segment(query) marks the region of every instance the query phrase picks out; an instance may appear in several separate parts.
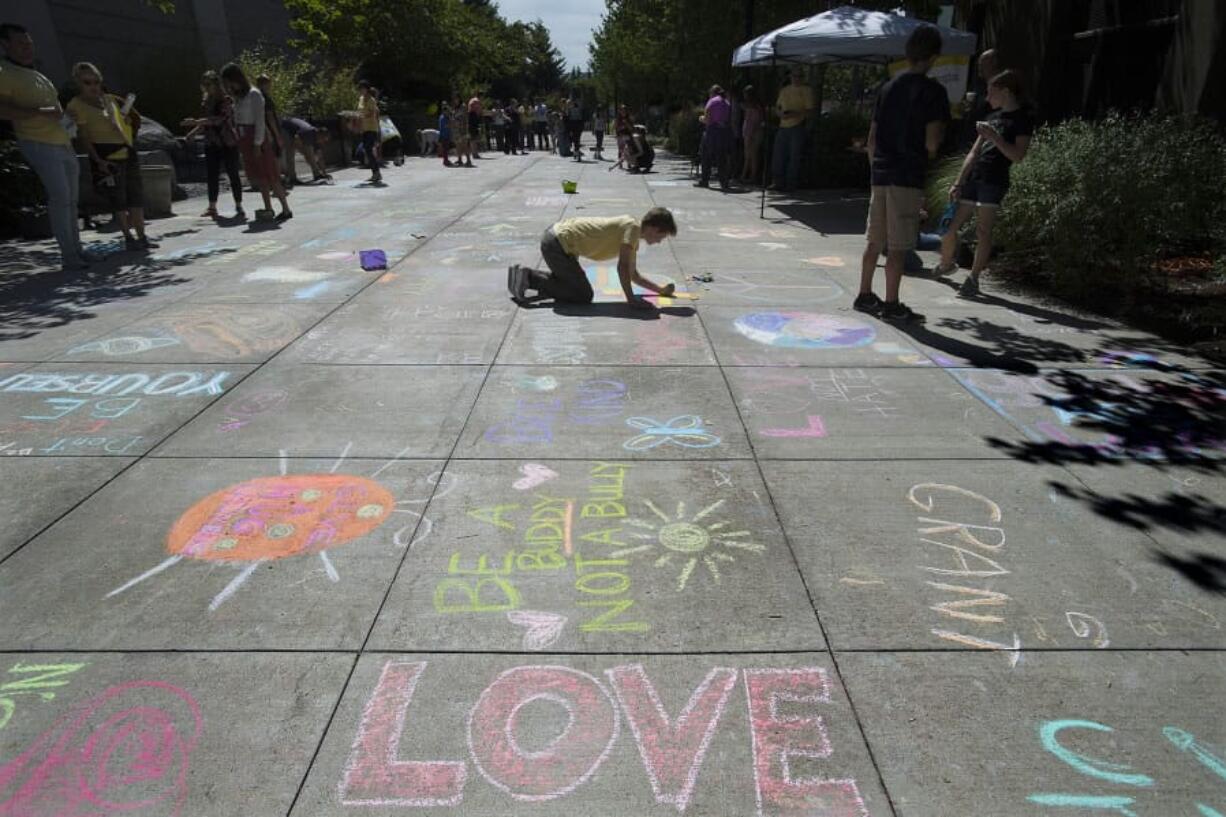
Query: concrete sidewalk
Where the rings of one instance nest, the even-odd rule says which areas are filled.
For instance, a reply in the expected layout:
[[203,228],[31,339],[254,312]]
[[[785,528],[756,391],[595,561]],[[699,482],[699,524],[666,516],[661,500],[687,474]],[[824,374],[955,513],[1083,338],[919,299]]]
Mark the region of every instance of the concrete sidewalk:
[[[349,170],[332,186],[294,189],[294,220],[273,228],[180,216],[152,225],[162,247],[146,257],[118,253],[86,274],[49,273],[47,245],[0,246],[0,588],[0,815],[182,815],[250,817],[341,815],[805,815],[809,817],[1131,814],[1153,817],[1226,814],[1226,375],[1158,337],[992,289],[976,302],[954,297],[959,280],[906,279],[902,298],[929,318],[924,326],[893,327],[849,309],[858,283],[863,200],[779,201],[759,220],[756,195],[694,189],[680,162],[638,177],[544,155],[489,155],[471,171],[413,158],[374,189]],[[641,213],[656,204],[674,210],[679,236],[639,252],[642,271],[679,288],[650,315],[624,307],[613,265],[592,265],[593,307],[515,306],[504,291],[508,263],[537,263],[540,232],[560,217]],[[390,269],[362,272],[358,250],[385,250]],[[579,180],[578,195],[561,194],[562,178]]]

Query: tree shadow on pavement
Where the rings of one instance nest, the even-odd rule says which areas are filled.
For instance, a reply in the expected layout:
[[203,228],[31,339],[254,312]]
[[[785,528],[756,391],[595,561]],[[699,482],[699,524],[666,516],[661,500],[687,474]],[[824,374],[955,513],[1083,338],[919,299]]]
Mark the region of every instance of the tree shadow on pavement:
[[13,250],[0,248],[0,341],[32,338],[42,331],[95,317],[101,307],[144,297],[159,288],[189,283],[190,279],[179,276],[174,268],[189,265],[202,258],[235,251],[229,248],[180,255],[167,259],[142,258],[134,263],[121,264],[121,259],[114,256],[94,264],[87,271],[59,272],[59,252],[53,249],[27,248]]
[[1098,465],[1119,465],[1138,461],[1158,467],[1182,466],[1205,472],[1217,472],[1226,462],[1226,375],[1215,372],[1181,372],[1141,378],[1129,374],[1111,377],[1095,376],[1061,369],[1042,376],[1051,388],[1037,397],[1056,412],[1071,431],[1081,430],[1105,439],[1094,444],[1072,439],[1030,439],[1014,442],[993,437],[986,440],[991,446],[1018,460],[1028,463]]
[[1039,368],[1013,350],[1007,348],[998,352],[934,331],[924,324],[895,324],[896,329],[910,338],[922,347],[939,352],[936,361],[941,367],[953,367],[967,365],[979,368],[992,368],[1022,374],[1036,374]]
[[1212,554],[1198,553],[1185,557],[1177,556],[1163,550],[1156,550],[1153,554],[1154,561],[1175,571],[1202,590],[1219,595],[1226,595],[1226,559]]
[[1083,502],[1097,514],[1114,522],[1146,532],[1159,528],[1187,534],[1205,531],[1226,534],[1226,508],[1199,494],[1186,494],[1169,492],[1158,498],[1145,497],[1132,492],[1117,497],[1107,496],[1082,487],[1072,487],[1052,480],[1048,486],[1062,497]]

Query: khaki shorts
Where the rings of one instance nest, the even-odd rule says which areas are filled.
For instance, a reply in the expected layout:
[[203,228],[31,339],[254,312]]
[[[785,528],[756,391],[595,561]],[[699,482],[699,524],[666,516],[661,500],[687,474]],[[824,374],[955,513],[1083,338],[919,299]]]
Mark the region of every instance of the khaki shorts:
[[872,186],[871,193],[867,234],[869,244],[884,245],[889,251],[905,251],[914,250],[917,244],[920,222],[920,211],[924,202],[924,193],[923,189],[895,186]]

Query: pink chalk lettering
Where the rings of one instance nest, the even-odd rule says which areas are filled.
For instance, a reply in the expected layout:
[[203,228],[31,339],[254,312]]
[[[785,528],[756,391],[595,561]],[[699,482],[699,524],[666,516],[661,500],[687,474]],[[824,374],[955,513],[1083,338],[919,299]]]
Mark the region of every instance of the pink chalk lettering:
[[790,771],[791,758],[827,759],[833,753],[822,717],[818,715],[807,717],[785,715],[779,712],[779,702],[804,703],[828,703],[830,699],[829,681],[824,669],[814,667],[798,669],[745,669],[744,674],[750,720],[755,778],[759,816],[808,817],[819,814],[825,817],[869,817],[854,779],[795,778]]
[[629,723],[658,803],[674,805],[679,812],[684,812],[690,800],[704,757],[737,678],[737,669],[714,667],[694,692],[676,720],[670,720],[642,666],[637,664],[618,667],[607,671],[614,691]]
[[461,803],[467,772],[465,761],[403,761],[398,758],[407,712],[419,679],[428,662],[388,662],[383,668],[380,678],[364,709],[359,727],[339,789],[340,799],[344,805],[399,806],[452,806]]
[[186,781],[189,759],[202,731],[203,721],[198,704],[186,691],[163,682],[139,681],[113,686],[67,713],[19,756],[0,767],[0,817],[30,817],[34,815],[77,817],[126,814],[147,817],[175,817],[180,814],[188,794]]
[[760,436],[779,438],[800,438],[804,437],[819,438],[827,436],[822,417],[814,415],[807,415],[807,426],[800,428],[780,428],[764,429],[759,431]]
[[[520,666],[504,672],[485,689],[469,715],[468,739],[473,761],[482,775],[494,786],[523,801],[551,800],[569,794],[591,777],[603,762],[616,741],[619,727],[617,709],[608,691],[592,675],[562,666]],[[544,748],[527,752],[516,741],[517,723],[522,708],[533,701],[548,701],[565,709],[569,717],[567,727]]]

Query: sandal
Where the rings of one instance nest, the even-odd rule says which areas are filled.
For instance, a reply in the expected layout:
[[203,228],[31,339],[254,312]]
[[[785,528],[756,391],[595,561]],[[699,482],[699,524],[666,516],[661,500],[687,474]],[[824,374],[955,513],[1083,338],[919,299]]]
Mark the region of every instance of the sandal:
[[200,214],[200,217],[205,218],[218,218],[218,212],[215,207],[208,207],[205,211]]

